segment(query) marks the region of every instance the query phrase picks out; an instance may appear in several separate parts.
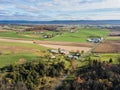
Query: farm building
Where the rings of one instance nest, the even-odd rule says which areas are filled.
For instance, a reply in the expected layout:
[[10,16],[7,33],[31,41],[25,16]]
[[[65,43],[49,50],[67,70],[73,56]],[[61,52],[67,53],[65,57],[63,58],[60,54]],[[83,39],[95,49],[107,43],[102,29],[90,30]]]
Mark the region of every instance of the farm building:
[[103,41],[103,37],[97,37],[93,38],[88,38],[87,41],[89,42],[98,43],[102,41]]
[[70,54],[69,54],[66,56],[70,59],[72,59],[76,60],[80,57]]
[[64,50],[60,48],[58,48],[58,52],[61,54],[67,54],[67,51]]
[[58,52],[57,51],[52,49],[53,50],[50,50],[48,51],[54,54],[57,54]]

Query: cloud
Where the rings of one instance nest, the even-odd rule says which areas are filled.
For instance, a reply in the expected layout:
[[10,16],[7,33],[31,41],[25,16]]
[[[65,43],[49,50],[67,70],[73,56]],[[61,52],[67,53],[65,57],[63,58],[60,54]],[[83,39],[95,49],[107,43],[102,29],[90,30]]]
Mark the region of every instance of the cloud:
[[104,0],[80,0],[81,5],[82,4],[91,3],[96,3],[106,1]]
[[34,6],[26,5],[16,5],[16,8],[20,9],[27,12],[34,12],[32,13],[36,12],[39,12],[40,10],[40,9]]
[[32,16],[32,20],[57,20],[63,19],[61,20],[69,19],[67,20],[74,19],[72,20],[77,19],[75,20],[82,19],[120,19],[120,15],[119,17],[120,11],[120,0],[0,0],[0,15],[3,15],[0,18],[1,19],[3,19],[3,17],[7,17],[7,16],[9,17],[4,19],[11,19],[9,18],[14,19],[31,19]]

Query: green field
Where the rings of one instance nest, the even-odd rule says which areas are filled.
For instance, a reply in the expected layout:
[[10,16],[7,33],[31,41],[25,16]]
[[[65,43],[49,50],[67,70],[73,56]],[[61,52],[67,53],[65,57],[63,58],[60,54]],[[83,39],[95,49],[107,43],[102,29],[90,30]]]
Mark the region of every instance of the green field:
[[[72,32],[68,31],[66,32],[62,31],[58,32],[50,31],[46,31],[45,33],[41,33],[35,34],[33,32],[27,31],[17,33],[16,31],[12,31],[12,30],[5,32],[0,32],[0,37],[6,37],[17,38],[21,38],[35,40],[43,40],[58,41],[73,42],[87,42],[87,39],[91,36],[98,36],[103,37],[107,36],[107,35],[109,32],[109,30],[103,30],[95,28],[77,28],[76,32]],[[50,38],[43,38],[44,35],[54,35],[54,37]],[[59,33],[63,33],[64,34],[59,34]]]
[[113,64],[118,64],[117,58],[120,57],[120,53],[107,53],[105,54],[100,54],[96,56],[95,55],[90,57],[92,58],[90,59],[95,60],[95,59],[99,60],[99,59],[103,61],[109,61],[110,58],[112,58],[113,62]]
[[34,40],[42,40],[42,38],[40,38],[40,35],[35,35],[30,32],[18,33],[17,33],[14,31],[8,31],[6,32],[0,32],[0,37],[4,37],[17,38],[22,38],[27,39],[31,40],[29,39]]
[[46,50],[46,48],[42,46],[35,44],[22,43],[14,42],[6,42],[0,41],[0,46],[4,45],[5,47],[5,45],[10,46],[16,46],[27,47],[36,49],[41,50]]
[[[21,43],[17,43],[13,42],[15,43],[11,42],[13,43],[9,42],[0,42],[0,51],[1,49],[0,54],[1,52],[0,57],[0,67],[4,67],[3,66],[18,62],[20,59],[25,59],[25,61],[33,60],[37,59],[38,55],[34,52],[31,51],[34,50],[41,52],[42,51],[46,51],[46,48],[36,44],[29,44]],[[23,51],[19,51],[19,49],[17,52],[15,48],[15,50],[9,49],[2,49],[3,46],[10,47],[8,48],[12,47],[25,48],[27,48],[28,51],[24,51],[23,49]],[[29,50],[30,49],[32,50]]]
[[34,34],[36,33],[32,31],[29,31],[17,32],[15,31],[10,30],[5,32],[0,32],[0,37],[4,37],[15,38],[25,39],[30,40],[42,40],[46,39],[42,37],[45,35],[55,35],[59,33],[57,32],[51,31],[47,31],[44,33],[38,33]]
[[109,31],[110,30],[103,30],[94,28],[90,28],[86,29],[87,28],[83,29],[85,28],[79,28],[76,32],[72,33],[70,32],[66,32],[61,35],[56,36],[52,38],[46,40],[56,41],[60,41],[71,42],[87,42],[87,38],[91,36],[95,36],[106,37],[108,35]]
[[21,59],[24,59],[26,61],[34,60],[37,59],[37,56],[32,53],[18,53],[16,54],[6,54],[0,55],[0,67],[2,67],[10,64],[19,63],[20,58]]

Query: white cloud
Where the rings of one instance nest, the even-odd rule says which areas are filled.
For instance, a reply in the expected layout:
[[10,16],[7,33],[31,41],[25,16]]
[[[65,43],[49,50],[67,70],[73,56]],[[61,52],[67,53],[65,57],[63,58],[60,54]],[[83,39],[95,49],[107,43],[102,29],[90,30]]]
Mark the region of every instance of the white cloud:
[[[37,20],[42,20],[40,19],[44,17],[38,17],[41,15],[46,16],[46,18],[50,20],[57,19],[75,19],[120,19],[120,10],[119,12],[120,6],[120,0],[20,0],[13,0],[9,2],[9,0],[0,0],[0,10],[11,12],[12,12],[12,14],[16,12],[19,12],[19,14],[25,12],[23,13],[28,13],[28,15],[32,15],[34,17],[39,19]],[[5,6],[5,2],[11,4]],[[23,15],[24,17],[26,16],[24,15]],[[4,2],[3,4],[1,3]]]

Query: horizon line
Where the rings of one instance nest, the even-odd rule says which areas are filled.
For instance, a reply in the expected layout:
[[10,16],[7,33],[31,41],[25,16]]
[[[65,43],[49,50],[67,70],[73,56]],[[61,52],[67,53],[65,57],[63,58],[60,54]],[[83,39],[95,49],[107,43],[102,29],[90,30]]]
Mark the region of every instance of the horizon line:
[[[44,21],[48,22],[47,21],[49,22],[50,21],[120,21],[120,19],[116,20],[117,19],[112,19],[100,20],[94,20],[90,19],[92,20],[41,20],[42,21],[46,22]],[[0,20],[1,21],[38,21],[39,23],[40,20]]]

